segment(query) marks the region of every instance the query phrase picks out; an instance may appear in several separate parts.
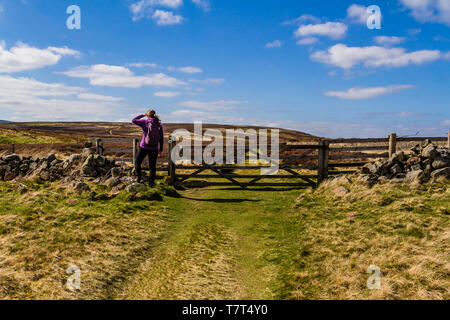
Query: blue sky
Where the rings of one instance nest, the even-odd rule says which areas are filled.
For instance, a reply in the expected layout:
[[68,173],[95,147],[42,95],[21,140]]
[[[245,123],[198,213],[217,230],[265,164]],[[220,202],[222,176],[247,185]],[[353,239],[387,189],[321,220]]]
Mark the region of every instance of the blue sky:
[[[450,128],[450,0],[332,1],[170,0],[32,0],[0,0],[0,119],[19,121],[127,121],[150,106],[158,111],[165,122],[193,122],[241,124],[285,127],[327,137],[377,137],[396,132],[400,135],[421,135],[444,136]],[[368,29],[366,7],[378,4],[382,14],[381,29]],[[78,5],[81,11],[81,29],[69,30],[65,23],[70,16],[65,10],[71,5]]]

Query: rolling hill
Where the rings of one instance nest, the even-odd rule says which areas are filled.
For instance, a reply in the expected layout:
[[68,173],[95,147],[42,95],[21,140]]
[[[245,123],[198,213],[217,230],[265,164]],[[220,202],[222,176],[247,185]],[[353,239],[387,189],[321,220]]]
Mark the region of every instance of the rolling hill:
[[[94,137],[105,138],[126,138],[139,137],[141,133],[140,128],[130,123],[104,122],[16,122],[12,123],[4,123],[0,124],[0,129],[11,130],[25,134],[32,135],[40,135],[52,137],[61,140],[69,139],[79,141]],[[301,141],[314,141],[319,139],[319,138],[309,134],[294,130],[280,129],[280,142]],[[177,129],[183,128],[191,132],[195,131],[193,123],[168,123],[164,124],[165,134],[167,136]],[[265,127],[223,125],[217,124],[203,124],[203,129],[218,129],[223,132],[227,129],[235,129],[240,128],[244,130],[249,129],[259,129]],[[269,129],[277,129],[275,128],[266,128]]]
[[[142,130],[131,123],[105,122],[12,122],[10,123],[0,123],[0,154],[5,153],[10,151],[10,144],[16,144],[16,152],[23,154],[44,155],[50,152],[62,154],[71,154],[80,150],[89,138],[140,138]],[[280,129],[280,143],[297,142],[312,142],[320,140],[320,138],[309,134],[294,130]],[[175,129],[185,129],[191,132],[194,132],[194,124],[190,123],[168,123],[164,125],[165,136],[166,140]],[[210,124],[203,124],[203,130],[212,129],[219,129],[224,135],[226,129],[262,129],[263,127]],[[112,147],[126,147],[126,144],[117,144]],[[277,129],[275,128],[265,128],[268,129]]]

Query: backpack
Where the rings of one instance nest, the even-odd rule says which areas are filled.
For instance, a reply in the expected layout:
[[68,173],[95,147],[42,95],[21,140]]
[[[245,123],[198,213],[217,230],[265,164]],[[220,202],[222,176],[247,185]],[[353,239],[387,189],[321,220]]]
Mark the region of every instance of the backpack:
[[160,135],[159,124],[156,124],[156,125],[151,121],[149,121],[149,124],[147,133],[145,137],[145,144],[149,147],[158,147],[160,140]]

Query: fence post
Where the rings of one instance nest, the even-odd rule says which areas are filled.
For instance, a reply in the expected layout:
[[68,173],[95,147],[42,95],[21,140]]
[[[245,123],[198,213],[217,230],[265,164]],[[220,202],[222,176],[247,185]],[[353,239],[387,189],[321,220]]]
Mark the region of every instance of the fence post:
[[12,144],[11,147],[11,152],[14,153],[15,153],[15,144]]
[[396,143],[397,135],[395,133],[391,133],[389,136],[389,159],[395,152],[396,154]]
[[133,139],[133,168],[137,167],[135,166],[136,162],[137,148],[138,141],[137,139]]
[[100,154],[100,139],[97,138],[96,141],[96,154]]
[[448,134],[447,147],[448,148],[450,149],[450,131],[448,131]]
[[175,185],[176,181],[176,166],[174,162],[173,164],[172,157],[172,152],[174,148],[175,144],[175,141],[172,140],[172,137],[170,137],[169,140],[168,160],[168,168],[169,184],[173,186]]
[[98,152],[99,150],[98,154],[101,156],[103,156],[103,143],[101,139],[99,139],[98,144],[99,144],[98,147]]
[[329,141],[320,141],[319,146],[320,146],[318,150],[318,179],[317,186],[319,186],[324,180],[328,178],[328,169],[329,147]]

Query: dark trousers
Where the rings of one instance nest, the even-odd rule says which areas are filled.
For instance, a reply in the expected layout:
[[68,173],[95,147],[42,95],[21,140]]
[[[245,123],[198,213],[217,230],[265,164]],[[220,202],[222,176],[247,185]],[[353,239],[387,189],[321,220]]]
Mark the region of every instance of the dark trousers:
[[150,173],[150,179],[149,183],[154,184],[156,176],[156,166],[158,155],[158,150],[148,150],[141,148],[139,148],[136,156],[135,163],[135,170],[138,180],[142,180],[142,168],[141,170],[142,163],[146,156],[148,156]]

